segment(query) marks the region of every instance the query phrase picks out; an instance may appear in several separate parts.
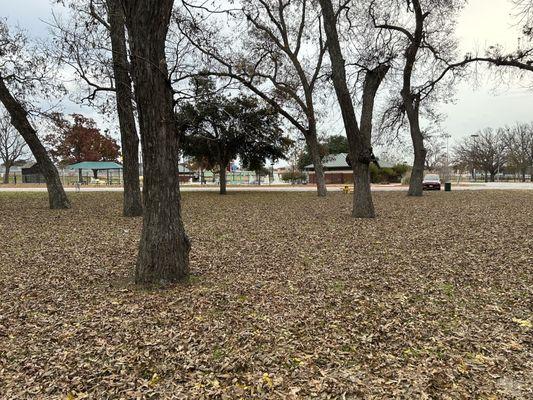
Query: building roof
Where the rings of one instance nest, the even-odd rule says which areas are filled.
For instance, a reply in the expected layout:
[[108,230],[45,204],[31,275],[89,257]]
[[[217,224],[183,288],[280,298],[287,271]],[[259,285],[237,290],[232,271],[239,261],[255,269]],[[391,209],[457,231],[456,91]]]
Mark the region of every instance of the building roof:
[[[325,156],[322,160],[324,168],[342,168],[351,169],[349,165],[347,164],[346,159],[347,153],[338,153],[340,154],[329,155]],[[314,166],[315,165],[311,164],[304,167],[304,169],[309,170],[314,170]]]
[[123,169],[122,165],[118,163],[105,161],[93,162],[85,161],[87,162],[80,162],[69,166],[66,168],[73,170],[81,169],[100,170],[106,170]]
[[[333,155],[328,155],[323,158],[323,166],[326,170],[329,169],[339,169],[344,168],[351,171],[351,168],[346,161],[347,153],[340,153]],[[382,168],[393,168],[394,164],[385,160],[378,159],[379,165]],[[314,170],[314,166],[315,165],[311,164],[304,167],[305,170]]]

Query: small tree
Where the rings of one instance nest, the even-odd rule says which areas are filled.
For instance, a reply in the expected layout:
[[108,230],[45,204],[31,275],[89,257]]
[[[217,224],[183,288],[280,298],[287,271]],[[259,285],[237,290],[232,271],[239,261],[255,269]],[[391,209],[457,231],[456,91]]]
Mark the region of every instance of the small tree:
[[516,124],[515,126],[502,129],[498,132],[503,135],[503,139],[507,148],[507,155],[508,165],[519,173],[522,181],[525,182],[527,170],[533,166],[532,150],[533,148],[533,126],[530,124]]
[[317,136],[319,118],[317,110],[327,47],[323,31],[322,20],[319,10],[311,0],[288,1],[274,0],[240,0],[239,7],[224,11],[208,10],[204,1],[194,2],[187,2],[189,8],[195,7],[195,12],[213,17],[223,14],[228,17],[224,23],[235,22],[234,29],[243,29],[239,33],[240,41],[226,41],[224,46],[220,46],[224,30],[217,32],[195,23],[186,31],[191,43],[207,57],[210,67],[209,73],[238,83],[268,103],[294,127],[305,138],[316,174],[317,195],[322,197],[327,195],[327,191]]
[[200,160],[204,160],[212,168],[218,168],[220,176],[220,194],[226,194],[226,170],[231,160],[240,157],[243,165],[255,171],[261,170],[266,160],[284,158],[284,154],[291,141],[284,137],[279,125],[279,115],[272,107],[263,106],[256,98],[241,95],[234,98],[229,98],[216,92],[213,80],[205,77],[198,77],[193,80],[195,92],[196,103],[187,103],[182,106],[178,116],[180,127],[180,132],[183,136],[183,149],[185,155]]
[[26,146],[21,136],[19,135],[11,124],[7,115],[0,115],[0,158],[5,168],[5,172],[3,182],[5,184],[9,183],[9,178],[10,168],[14,166],[19,159],[25,154]]
[[38,49],[30,48],[27,37],[21,32],[11,33],[5,20],[0,19],[0,101],[9,113],[13,125],[24,139],[40,167],[47,185],[50,209],[64,209],[70,207],[70,203],[63,188],[57,170],[40,140],[34,127],[30,120],[29,112],[31,103],[29,99],[40,94],[53,94],[57,88],[53,69],[50,65],[50,59],[44,54],[40,54]]
[[[71,122],[66,119],[60,114],[55,114],[53,119],[57,134],[49,134],[45,139],[46,143],[50,146],[50,153],[55,160],[61,164],[68,164],[86,161],[116,161],[119,155],[119,146],[115,140],[106,134],[102,134],[92,119],[83,116],[79,114],[71,114],[73,121]],[[97,171],[94,172],[96,178]]]
[[[436,100],[436,86],[449,72],[458,70],[465,65],[466,61],[451,65],[454,58],[457,44],[453,37],[455,18],[465,0],[408,0],[404,1],[392,0],[380,2],[371,0],[370,13],[376,27],[398,37],[399,42],[393,41],[405,57],[401,71],[401,84],[399,90],[401,102],[396,108],[402,116],[391,118],[396,122],[404,122],[403,114],[407,117],[414,154],[414,159],[408,193],[409,196],[422,196],[424,167],[427,153],[424,141],[424,131],[421,125],[421,117],[425,108],[429,108],[431,102]],[[450,96],[447,92],[441,99],[445,100]]]
[[467,138],[455,148],[455,161],[457,165],[468,168],[473,172],[475,168],[484,172],[485,180],[495,181],[496,174],[503,169],[507,159],[507,147],[504,141],[503,135],[491,128],[487,128],[468,138]]

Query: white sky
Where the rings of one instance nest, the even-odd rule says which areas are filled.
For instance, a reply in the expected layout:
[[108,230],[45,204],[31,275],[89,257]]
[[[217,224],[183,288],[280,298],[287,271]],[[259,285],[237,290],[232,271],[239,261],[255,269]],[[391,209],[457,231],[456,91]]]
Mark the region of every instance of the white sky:
[[[440,110],[449,116],[442,127],[456,140],[488,126],[497,127],[518,121],[527,122],[533,121],[533,78],[521,82],[517,79],[504,87],[495,84],[493,75],[483,71],[479,76],[477,82],[467,81],[458,85],[454,104],[443,104]],[[467,6],[462,13],[458,24],[457,35],[460,41],[461,53],[482,51],[490,45],[501,44],[510,50],[516,49],[520,30],[516,23],[515,13],[510,0],[470,0]],[[31,35],[37,37],[47,35],[47,26],[42,20],[50,20],[51,9],[49,0],[0,0],[0,16],[7,17],[10,25],[19,25],[29,31]],[[81,112],[77,106],[67,105],[67,112]],[[94,111],[86,107],[83,112],[94,117]]]
[[[455,103],[442,106],[441,110],[448,115],[444,128],[455,138],[463,137],[488,126],[497,127],[519,121],[526,122],[533,121],[533,86],[527,87],[533,80],[528,78],[528,82],[516,80],[506,87],[497,84],[494,75],[487,73],[482,73],[479,77],[479,82],[464,82],[458,86]],[[484,49],[491,45],[500,44],[510,51],[516,50],[521,29],[516,25],[516,12],[510,0],[470,0],[468,5],[464,10],[459,21],[457,29],[457,35],[463,53],[479,51],[482,55]]]

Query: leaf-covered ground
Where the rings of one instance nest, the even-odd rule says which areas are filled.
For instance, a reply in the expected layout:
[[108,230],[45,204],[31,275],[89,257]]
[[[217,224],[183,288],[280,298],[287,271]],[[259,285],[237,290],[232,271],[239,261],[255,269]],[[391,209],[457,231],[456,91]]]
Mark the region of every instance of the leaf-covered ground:
[[183,194],[185,224],[193,242],[191,257],[192,275],[188,282],[162,290],[136,288],[131,281],[141,220],[120,218],[121,193],[70,194],[74,207],[67,211],[49,211],[45,194],[0,193],[0,395],[1,399],[267,398],[280,399],[317,398],[376,399],[533,399],[533,192],[430,193],[420,199],[407,198],[404,193],[375,193],[378,217],[374,222],[350,219],[351,196],[336,193],[322,200],[309,193],[233,193],[223,198],[214,193]]

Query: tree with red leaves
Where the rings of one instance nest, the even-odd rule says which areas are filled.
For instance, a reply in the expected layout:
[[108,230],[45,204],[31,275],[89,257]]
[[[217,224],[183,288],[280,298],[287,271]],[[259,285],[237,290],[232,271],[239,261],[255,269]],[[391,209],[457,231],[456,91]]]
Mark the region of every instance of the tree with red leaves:
[[70,121],[61,114],[55,114],[53,117],[53,122],[56,132],[50,134],[45,137],[45,141],[49,147],[51,155],[55,161],[61,164],[69,164],[87,161],[116,161],[119,155],[119,146],[116,141],[107,134],[103,134],[98,128],[94,120],[79,114],[71,114],[72,121]]

